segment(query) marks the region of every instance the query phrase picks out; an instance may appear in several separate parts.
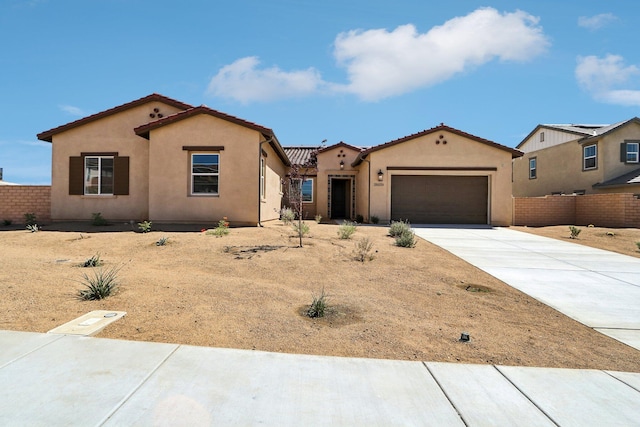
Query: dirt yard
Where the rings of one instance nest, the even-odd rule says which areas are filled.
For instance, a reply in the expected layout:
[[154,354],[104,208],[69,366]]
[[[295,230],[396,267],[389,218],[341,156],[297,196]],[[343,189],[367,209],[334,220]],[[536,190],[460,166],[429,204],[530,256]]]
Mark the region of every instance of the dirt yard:
[[[232,228],[227,236],[218,238],[195,229],[155,226],[151,233],[136,233],[128,224],[97,227],[82,224],[52,225],[34,233],[21,229],[0,229],[0,329],[45,332],[94,309],[127,311],[126,317],[107,327],[99,337],[309,354],[489,364],[602,369],[640,372],[640,352],[592,330],[508,286],[422,239],[414,249],[395,247],[385,227],[360,226],[351,240],[339,240],[336,225],[310,223],[311,233],[300,249],[290,227],[277,222],[258,228]],[[105,300],[89,302],[76,299],[85,268],[80,265],[94,254],[100,254],[106,268],[121,266],[119,291]],[[608,230],[584,227],[576,243],[589,244],[638,256],[634,241],[640,241],[640,230],[613,230],[614,236],[606,235]],[[330,312],[325,318],[314,320],[302,314],[322,288],[329,296]],[[363,263],[355,260],[355,242],[368,236],[374,244],[374,259]],[[568,227],[516,229],[568,240]],[[471,342],[459,342],[462,331],[470,334]],[[165,246],[155,245],[161,237],[169,238]]]

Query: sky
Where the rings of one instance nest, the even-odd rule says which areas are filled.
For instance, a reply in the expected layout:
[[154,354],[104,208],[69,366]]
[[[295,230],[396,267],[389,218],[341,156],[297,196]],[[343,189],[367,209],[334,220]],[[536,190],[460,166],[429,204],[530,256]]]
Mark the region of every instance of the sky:
[[51,144],[36,139],[38,133],[156,92],[195,106],[203,105],[273,129],[283,146],[318,146],[325,139],[327,146],[342,141],[362,148],[377,145],[443,124],[513,148],[540,123],[574,123],[609,124],[640,116],[640,31],[640,3],[636,0],[530,0],[451,0],[447,2],[427,0],[236,0],[232,2],[211,0],[0,0],[0,163],[5,181],[22,184],[51,184]]

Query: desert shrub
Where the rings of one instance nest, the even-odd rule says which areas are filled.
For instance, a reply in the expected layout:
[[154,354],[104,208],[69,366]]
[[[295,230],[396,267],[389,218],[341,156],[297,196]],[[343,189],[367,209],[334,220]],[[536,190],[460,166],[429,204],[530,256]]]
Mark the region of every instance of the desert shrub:
[[582,230],[574,226],[569,226],[570,232],[571,233],[570,238],[572,239],[576,239],[580,233],[581,231]]
[[100,212],[96,212],[98,213],[92,213],[92,217],[91,224],[95,226],[104,226],[108,224],[107,220],[103,217],[102,216]]
[[340,239],[350,239],[352,235],[356,232],[357,227],[356,223],[348,221],[344,221],[339,227],[337,233]]
[[316,214],[314,218],[316,222],[316,223],[320,223],[322,219],[322,216],[320,214]]
[[415,233],[410,229],[395,237],[395,245],[402,247],[411,248],[415,247],[416,243]]
[[156,246],[165,246],[167,244],[168,238],[169,237],[163,237],[156,241]]
[[33,225],[37,222],[35,213],[26,213],[24,214],[25,224],[28,225]]
[[77,297],[82,300],[98,300],[103,299],[114,293],[118,286],[118,274],[121,267],[115,266],[108,269],[96,268],[92,269],[92,274],[83,273],[83,278],[80,282],[85,288],[78,291]]
[[282,208],[281,210],[280,217],[283,222],[287,225],[291,223],[292,223],[295,218],[295,212],[290,208]]
[[34,232],[38,232],[40,229],[38,225],[36,224],[28,224],[26,227],[26,229],[33,233]]
[[640,249],[640,242],[636,242],[636,244],[638,248],[639,251]]
[[207,236],[208,235],[214,235],[217,237],[222,237],[228,234],[229,234],[229,223],[227,219],[227,217],[223,217],[223,219],[219,220],[217,225],[214,229],[206,231]]
[[374,257],[372,253],[373,247],[373,243],[368,236],[362,238],[357,241],[355,245],[355,249],[356,259],[361,262],[369,261],[373,260]]
[[8,226],[12,224],[12,220],[10,219],[4,219],[3,221],[3,225]]
[[292,225],[294,232],[295,230],[296,236],[304,236],[308,234],[310,230],[309,226],[304,222],[299,223],[297,222],[293,222]]
[[101,254],[97,253],[96,254],[87,259],[82,265],[84,267],[98,267],[103,264],[101,258],[100,260],[100,255]]
[[321,294],[313,295],[313,299],[311,304],[306,313],[308,317],[313,318],[323,317],[327,308],[327,298],[328,296],[325,291],[323,287],[320,293]]
[[146,233],[151,231],[152,226],[152,222],[150,221],[144,221],[139,223],[138,222],[138,227],[142,233]]
[[378,224],[379,222],[379,217],[374,215],[372,215],[370,219],[371,223],[374,224]]
[[364,222],[364,218],[363,215],[359,214],[357,214],[356,217],[355,222],[359,224],[362,224]]
[[388,234],[392,237],[396,237],[402,235],[402,234],[407,232],[411,232],[410,222],[401,220],[399,221],[392,221],[390,225],[389,233]]

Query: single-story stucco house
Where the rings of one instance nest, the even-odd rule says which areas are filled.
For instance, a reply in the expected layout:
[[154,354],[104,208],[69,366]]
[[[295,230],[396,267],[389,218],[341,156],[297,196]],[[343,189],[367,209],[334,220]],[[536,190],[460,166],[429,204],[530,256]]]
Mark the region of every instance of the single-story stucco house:
[[512,220],[512,196],[511,189],[512,159],[523,155],[519,151],[441,124],[430,129],[365,149],[341,142],[327,147],[282,147],[271,129],[203,106],[195,107],[158,94],[154,94],[38,134],[38,139],[52,143],[52,173],[51,216],[53,220],[89,220],[96,211],[111,220],[147,219],[162,222],[214,222],[225,216],[234,224],[254,225],[277,218],[289,188],[286,184],[291,165],[303,165],[305,179],[300,185],[308,218],[318,214],[327,219],[351,219],[361,216],[366,222],[375,216],[382,222],[401,219],[416,223],[433,223],[510,225]]

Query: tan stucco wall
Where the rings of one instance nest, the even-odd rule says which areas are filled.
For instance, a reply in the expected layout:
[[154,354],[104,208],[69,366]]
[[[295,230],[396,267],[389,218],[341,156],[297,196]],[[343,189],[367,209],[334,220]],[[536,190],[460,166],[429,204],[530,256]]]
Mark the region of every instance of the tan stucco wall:
[[282,162],[271,145],[267,143],[262,143],[262,149],[267,153],[266,162],[267,169],[266,178],[266,192],[265,197],[261,199],[260,216],[261,221],[266,221],[278,219],[281,207],[283,194],[281,183],[286,173],[286,167]]
[[[355,169],[351,167],[359,152],[344,146],[337,146],[337,147],[318,153],[317,158],[318,165],[317,178],[315,183],[317,188],[316,192],[317,196],[316,211],[324,218],[331,218],[328,211],[329,201],[329,181],[331,177],[351,179],[355,180],[356,186],[356,212],[351,212],[352,219],[359,214],[366,218],[366,200],[359,202],[358,196],[360,191],[358,189],[359,182],[362,177],[359,167]],[[340,161],[344,161],[344,168],[340,170]]]
[[[262,136],[259,132],[206,114],[201,114],[151,131],[150,137],[149,174],[149,218],[158,221],[177,222],[190,221],[215,222],[224,217],[234,224],[258,224],[259,182],[259,142]],[[190,151],[183,150],[182,146],[223,146],[224,150],[219,151],[219,196],[190,196]],[[279,185],[273,188],[275,181],[273,169],[268,175],[268,185],[267,194],[279,193]],[[269,205],[275,205],[274,199],[270,199],[265,203],[264,216],[268,213]],[[275,152],[268,156],[269,162],[274,162]]]
[[[445,175],[468,176],[487,176],[489,183],[489,222],[493,225],[502,226],[511,224],[512,218],[511,169],[511,153],[446,131],[433,133],[394,145],[370,153],[367,159],[371,162],[371,208],[371,216],[377,216],[383,222],[389,221],[391,214],[391,196],[390,192],[391,176],[396,175]],[[468,168],[496,168],[496,171],[436,170],[387,170],[388,167],[420,167],[449,168],[453,167]],[[359,179],[366,183],[367,164],[363,162],[360,166],[363,176]],[[378,172],[381,168],[384,174],[382,181],[378,181]],[[435,142],[447,140],[446,144]]]
[[[603,174],[603,180],[608,180],[640,168],[640,163],[626,164],[620,161],[620,144],[627,140],[632,140],[636,141],[640,140],[640,124],[635,123],[631,123],[602,138],[599,143],[599,148],[601,151],[603,164],[604,168]],[[629,192],[630,190],[625,191]]]
[[[52,220],[90,220],[93,213],[99,212],[108,220],[140,220],[148,218],[148,141],[136,135],[132,129],[150,121],[149,114],[157,107],[165,116],[181,110],[159,102],[150,102],[61,133],[53,136],[52,149],[52,171],[51,214]],[[79,156],[81,152],[117,152],[121,156],[130,156],[129,196],[89,196],[69,195],[69,156]]]

